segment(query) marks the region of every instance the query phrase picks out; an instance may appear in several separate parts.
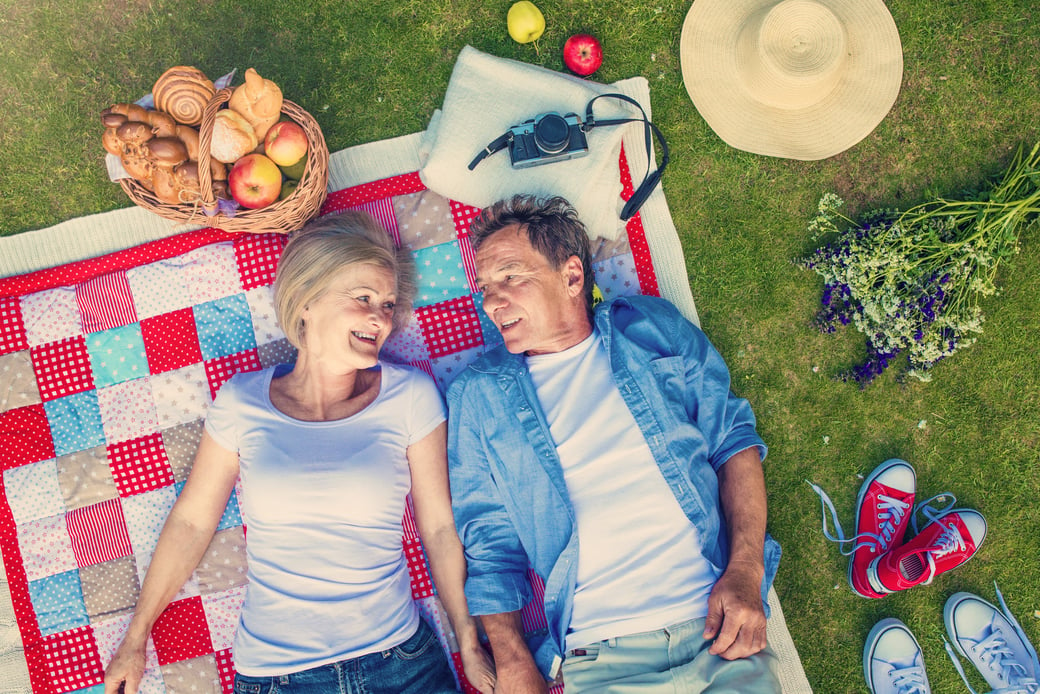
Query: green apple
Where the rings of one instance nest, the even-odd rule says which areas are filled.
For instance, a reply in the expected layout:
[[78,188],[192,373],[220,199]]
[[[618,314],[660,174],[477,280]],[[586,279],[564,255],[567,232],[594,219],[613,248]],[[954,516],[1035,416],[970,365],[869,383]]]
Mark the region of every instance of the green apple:
[[278,199],[283,200],[289,197],[296,189],[300,181],[292,179],[287,179],[282,183],[280,194]]
[[507,14],[507,26],[509,35],[516,41],[520,43],[528,43],[536,40],[543,34],[545,27],[545,20],[540,10],[531,2],[527,0],[519,0],[510,7]]
[[307,162],[307,156],[305,153],[298,161],[288,166],[279,166],[280,169],[285,176],[289,179],[293,179],[297,181],[302,178]]

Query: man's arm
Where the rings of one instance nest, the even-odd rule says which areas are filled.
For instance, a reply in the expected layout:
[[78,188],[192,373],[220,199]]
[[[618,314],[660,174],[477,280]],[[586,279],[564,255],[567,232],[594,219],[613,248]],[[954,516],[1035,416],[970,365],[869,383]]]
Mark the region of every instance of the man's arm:
[[536,665],[532,655],[523,638],[523,630],[520,611],[480,616],[481,622],[490,643],[494,658],[497,676],[495,694],[547,694],[548,684]]
[[761,597],[761,585],[764,575],[763,557],[767,510],[764,476],[757,447],[752,446],[733,455],[719,468],[720,502],[727,527],[730,549],[728,565],[711,592],[704,635],[706,639],[716,638],[709,652],[730,660],[746,657],[758,652],[766,646],[766,620]]

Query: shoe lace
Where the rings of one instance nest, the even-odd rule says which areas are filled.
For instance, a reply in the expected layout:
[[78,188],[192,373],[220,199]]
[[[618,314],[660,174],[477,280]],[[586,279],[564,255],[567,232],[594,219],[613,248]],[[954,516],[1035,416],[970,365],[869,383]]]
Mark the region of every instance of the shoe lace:
[[[999,672],[1002,680],[1008,682],[1009,686],[992,690],[989,694],[1040,694],[1040,682],[1029,674],[1025,664],[1013,659],[1014,655],[1001,632],[998,628],[992,631],[973,646],[973,652],[978,653],[980,660],[992,670]],[[1019,623],[1011,613],[998,586],[994,583],[995,590],[1004,616],[1008,619],[1013,629],[1025,646],[1034,673],[1040,673],[1040,663],[1036,651]],[[969,684],[963,668],[950,643],[944,638],[945,648],[955,667],[971,694],[978,694]]]
[[[825,538],[838,544],[841,555],[848,556],[863,547],[875,548],[879,554],[887,550],[890,543],[901,520],[910,508],[910,504],[899,499],[885,495],[878,495],[877,516],[881,523],[879,533],[862,532],[847,538],[839,520],[833,503],[824,490],[817,485],[806,480],[807,484],[817,493],[821,500],[822,530]],[[830,515],[837,534],[832,534],[827,528],[827,514]],[[843,545],[854,543],[850,549],[845,549]]]
[[891,672],[892,684],[896,689],[896,694],[931,694],[926,683],[923,666],[911,666],[903,668],[893,668]]

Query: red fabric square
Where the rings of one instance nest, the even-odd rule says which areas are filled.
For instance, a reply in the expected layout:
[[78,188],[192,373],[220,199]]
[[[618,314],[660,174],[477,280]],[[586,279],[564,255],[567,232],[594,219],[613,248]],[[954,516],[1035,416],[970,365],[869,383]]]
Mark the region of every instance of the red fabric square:
[[215,397],[221,386],[236,373],[261,370],[262,366],[256,348],[246,351],[206,361],[205,370],[209,384],[211,397]]
[[286,242],[284,234],[244,234],[235,238],[233,245],[242,286],[246,290],[270,285],[274,281],[278,262]]
[[116,499],[110,499],[103,502],[73,510],[66,514],[65,518],[74,554],[80,568],[119,558],[132,555],[133,551],[124,518],[120,501]]
[[416,539],[411,540],[405,539],[403,543],[404,550],[408,563],[413,599],[421,599],[435,595],[423,548],[420,541]]
[[151,633],[160,666],[206,655],[214,652],[201,598],[196,596],[171,603],[159,617]]
[[406,541],[419,539],[419,534],[416,522],[414,516],[414,511],[410,495],[406,497],[406,507],[404,515],[402,519],[403,536]]
[[222,690],[222,694],[232,694],[235,671],[231,649],[224,649],[215,653],[215,659],[218,670]]
[[0,355],[26,349],[28,346],[25,334],[24,322],[22,316],[18,299],[14,297],[2,297],[0,301]]
[[319,214],[325,215],[345,210],[374,200],[418,192],[426,189],[420,178],[418,172],[411,172],[332,192],[328,196]]
[[450,655],[458,679],[461,683],[464,694],[480,694],[478,690],[470,684],[465,675],[460,652],[452,652]]
[[30,348],[30,354],[36,375],[41,399],[46,401],[94,389],[93,375],[84,337],[80,335]]
[[82,325],[85,332],[90,333],[127,325],[138,321],[130,288],[124,271],[120,271],[103,275],[89,280],[76,287],[76,300],[80,312]]
[[466,296],[417,309],[415,313],[423,334],[431,358],[437,358],[468,349],[480,346],[483,342],[479,318],[471,296]]
[[55,451],[45,409],[41,403],[0,413],[0,469],[4,470],[49,459],[55,457]]
[[107,450],[111,471],[120,496],[127,497],[171,485],[175,482],[172,470],[159,432],[144,437],[108,445]]
[[202,361],[195,321],[193,312],[189,307],[180,310],[141,320],[141,329],[147,358],[151,374],[159,374]]
[[50,675],[55,692],[61,693],[93,686],[103,682],[103,670],[93,632],[89,626],[83,626],[75,629],[51,635],[43,638],[41,643],[45,666]]
[[469,228],[472,221],[481,213],[481,208],[474,207],[454,200],[450,200],[450,206],[457,234],[461,238],[469,235]]

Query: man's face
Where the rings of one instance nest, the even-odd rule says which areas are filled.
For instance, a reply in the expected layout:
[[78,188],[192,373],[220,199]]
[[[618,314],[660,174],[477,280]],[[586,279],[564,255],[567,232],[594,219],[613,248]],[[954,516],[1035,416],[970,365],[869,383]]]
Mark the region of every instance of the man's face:
[[576,344],[589,335],[591,330],[582,295],[584,279],[580,260],[574,255],[558,269],[552,269],[549,260],[532,246],[525,231],[515,224],[498,231],[484,241],[476,253],[477,283],[483,294],[483,309],[502,334],[507,349],[512,353],[542,354],[558,352]]

